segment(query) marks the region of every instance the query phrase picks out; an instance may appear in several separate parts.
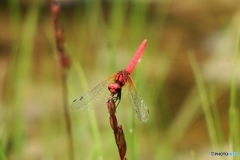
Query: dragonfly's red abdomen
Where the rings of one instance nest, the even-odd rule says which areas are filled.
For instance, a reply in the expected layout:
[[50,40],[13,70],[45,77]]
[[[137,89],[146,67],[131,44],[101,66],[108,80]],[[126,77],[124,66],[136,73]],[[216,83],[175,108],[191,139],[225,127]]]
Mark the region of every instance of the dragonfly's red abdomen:
[[132,71],[133,71],[141,56],[142,55],[147,43],[147,42],[146,38],[141,44],[137,51],[136,52],[130,63],[125,70],[130,73],[132,73]]

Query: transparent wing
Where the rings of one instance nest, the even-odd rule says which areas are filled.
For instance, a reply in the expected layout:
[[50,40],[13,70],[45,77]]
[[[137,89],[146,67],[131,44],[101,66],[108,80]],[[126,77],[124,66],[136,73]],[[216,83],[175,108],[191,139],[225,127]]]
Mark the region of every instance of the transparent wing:
[[99,84],[95,87],[88,91],[86,93],[74,100],[73,101],[72,106],[71,104],[71,109],[78,109],[87,110],[91,109],[105,105],[107,105],[108,98],[110,94],[109,90],[108,89],[108,84],[114,80],[115,75],[113,75],[111,76]]
[[129,77],[127,84],[128,85],[127,89],[128,87],[128,93],[131,101],[136,113],[139,120],[146,123],[148,119],[149,113],[148,107],[146,105],[143,99],[137,90],[130,76]]

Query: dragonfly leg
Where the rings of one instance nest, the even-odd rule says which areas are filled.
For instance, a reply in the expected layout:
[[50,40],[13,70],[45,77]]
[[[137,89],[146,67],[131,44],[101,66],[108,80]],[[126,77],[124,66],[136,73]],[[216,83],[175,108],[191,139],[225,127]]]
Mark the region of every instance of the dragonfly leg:
[[119,93],[113,94],[112,93],[112,97],[116,106],[116,108],[119,104],[121,100],[121,89],[117,92]]

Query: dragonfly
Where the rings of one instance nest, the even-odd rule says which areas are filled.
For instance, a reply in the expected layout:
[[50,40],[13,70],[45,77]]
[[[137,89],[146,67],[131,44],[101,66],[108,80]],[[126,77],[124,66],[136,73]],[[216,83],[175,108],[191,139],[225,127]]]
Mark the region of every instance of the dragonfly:
[[71,107],[71,109],[78,109],[87,110],[95,108],[101,106],[106,105],[109,96],[109,92],[111,93],[110,94],[113,99],[117,107],[120,102],[122,96],[122,92],[128,91],[128,97],[129,97],[138,118],[141,122],[147,122],[149,114],[149,112],[148,108],[139,92],[136,87],[130,75],[134,69],[139,60],[141,56],[142,55],[147,43],[147,42],[146,38],[140,45],[131,61],[125,70],[120,71],[112,75],[103,81],[93,88],[88,91],[84,94],[77,98],[73,100]]

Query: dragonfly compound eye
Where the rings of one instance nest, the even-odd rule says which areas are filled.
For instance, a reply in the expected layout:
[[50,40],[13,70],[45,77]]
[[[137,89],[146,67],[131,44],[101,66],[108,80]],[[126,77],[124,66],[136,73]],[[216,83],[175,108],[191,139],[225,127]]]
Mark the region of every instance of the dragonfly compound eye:
[[122,89],[121,88],[120,84],[116,83],[112,83],[108,85],[108,87],[109,91],[113,94],[115,94],[120,93],[118,92]]

